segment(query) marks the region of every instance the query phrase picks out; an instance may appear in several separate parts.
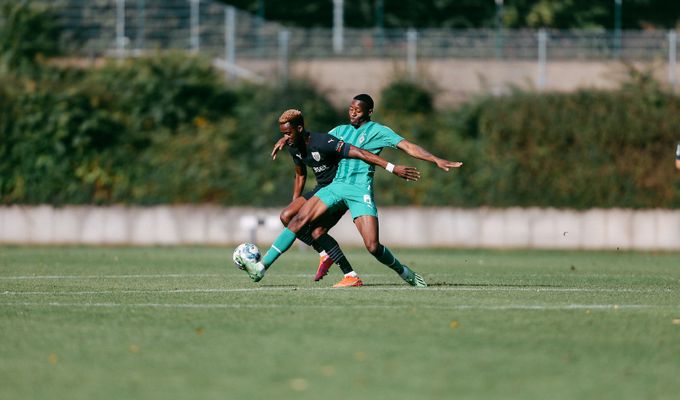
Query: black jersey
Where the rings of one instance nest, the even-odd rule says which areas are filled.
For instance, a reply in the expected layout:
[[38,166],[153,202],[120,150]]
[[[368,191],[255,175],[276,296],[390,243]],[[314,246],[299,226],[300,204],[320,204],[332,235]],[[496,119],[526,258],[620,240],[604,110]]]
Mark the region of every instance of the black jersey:
[[339,161],[348,156],[350,145],[330,134],[324,133],[310,132],[309,141],[305,147],[304,143],[299,146],[294,145],[287,147],[291,155],[295,164],[304,168],[307,166],[311,168],[315,175],[317,183],[316,189],[323,187],[331,183],[335,176]]

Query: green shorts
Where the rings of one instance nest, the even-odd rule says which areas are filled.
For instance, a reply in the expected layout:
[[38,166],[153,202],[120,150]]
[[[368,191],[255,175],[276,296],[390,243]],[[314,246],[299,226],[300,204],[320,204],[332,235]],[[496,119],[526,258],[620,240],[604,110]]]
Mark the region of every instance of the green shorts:
[[373,193],[372,188],[358,185],[335,181],[327,186],[320,189],[315,195],[330,209],[339,204],[344,203],[350,211],[353,219],[366,215],[377,217],[377,209],[373,200]]

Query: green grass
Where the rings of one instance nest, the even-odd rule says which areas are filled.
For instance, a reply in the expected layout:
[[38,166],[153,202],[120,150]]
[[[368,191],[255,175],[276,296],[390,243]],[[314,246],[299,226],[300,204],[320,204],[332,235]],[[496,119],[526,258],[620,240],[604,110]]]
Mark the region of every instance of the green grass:
[[360,248],[347,253],[366,284],[365,288],[330,289],[340,277],[337,267],[319,284],[311,281],[318,260],[313,252],[295,248],[281,258],[259,285],[231,265],[231,249],[212,248],[136,248],[0,247],[0,398],[5,399],[395,399],[677,399],[680,370],[680,254],[662,253],[442,250],[395,250],[396,255],[424,276],[431,285],[427,290],[412,289]]

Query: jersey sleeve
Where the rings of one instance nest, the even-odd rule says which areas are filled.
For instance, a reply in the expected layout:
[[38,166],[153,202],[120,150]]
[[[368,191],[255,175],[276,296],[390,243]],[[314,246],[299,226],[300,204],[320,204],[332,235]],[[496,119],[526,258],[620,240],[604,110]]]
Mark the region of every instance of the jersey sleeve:
[[376,133],[375,139],[381,147],[389,147],[396,148],[399,143],[405,139],[397,134],[390,128],[384,125],[380,125]]
[[321,151],[331,153],[339,153],[341,157],[346,158],[349,152],[350,146],[349,144],[330,134],[321,134],[318,147]]

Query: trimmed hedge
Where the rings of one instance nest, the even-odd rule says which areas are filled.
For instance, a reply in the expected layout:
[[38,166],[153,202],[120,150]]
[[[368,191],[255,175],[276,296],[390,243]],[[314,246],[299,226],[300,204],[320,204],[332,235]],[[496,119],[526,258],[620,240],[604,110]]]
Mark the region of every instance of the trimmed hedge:
[[272,163],[269,156],[273,144],[280,135],[276,121],[284,107],[296,107],[305,110],[311,126],[328,129],[338,122],[338,115],[325,98],[307,83],[294,81],[286,88],[263,86],[228,87],[205,60],[181,54],[159,55],[150,58],[131,60],[121,63],[114,61],[101,68],[86,71],[45,68],[39,80],[15,73],[1,76],[0,81],[14,83],[0,86],[0,201],[5,204],[85,204],[135,203],[142,204],[199,202],[265,205],[286,203],[292,195],[281,188],[292,186],[289,181],[292,168],[283,161]]
[[[228,87],[205,60],[181,54],[159,55],[149,58],[115,62],[89,71],[42,67],[41,74],[0,73],[0,202],[4,204],[103,204],[216,203],[228,205],[280,206],[290,201],[293,177],[292,160],[285,154],[274,162],[269,157],[271,147],[280,135],[276,121],[281,112],[290,107],[304,110],[309,130],[325,131],[346,120],[345,111],[337,112],[320,92],[305,81],[292,81],[288,87],[244,85]],[[446,174],[430,164],[407,157],[399,151],[387,150],[382,154],[392,162],[418,166],[424,175],[419,183],[407,183],[379,169],[376,175],[377,200],[383,205],[524,207],[528,206],[577,208],[606,207],[654,208],[679,206],[680,184],[673,166],[673,151],[680,122],[680,97],[663,90],[643,75],[614,91],[584,90],[573,93],[516,92],[506,96],[477,99],[455,110],[433,111],[429,99],[416,84],[400,81],[387,89],[389,110],[378,103],[373,119],[388,125],[410,140],[443,157],[464,162],[464,167]]]
[[0,0],[0,70],[9,71],[20,71],[24,73],[34,73],[48,57],[58,55],[60,51],[60,28],[56,22],[58,18],[51,8],[34,4],[29,1],[20,1]]
[[[0,1],[0,204],[218,203],[232,205],[279,206],[290,201],[293,174],[292,161],[284,154],[274,163],[268,155],[279,134],[276,119],[287,107],[303,109],[309,129],[323,131],[347,120],[345,113],[335,111],[324,95],[305,81],[293,81],[286,87],[248,85],[228,87],[207,61],[182,53],[153,55],[147,58],[112,61],[103,67],[86,70],[53,68],[46,63],[47,57],[61,53],[60,30],[50,9],[23,2]],[[377,198],[381,204],[434,206],[491,207],[529,206],[578,208],[605,207],[655,208],[680,206],[680,182],[673,167],[673,151],[680,125],[680,97],[661,88],[648,73],[631,71],[631,81],[615,91],[584,90],[573,93],[516,92],[506,96],[476,99],[455,110],[434,110],[432,90],[416,82],[398,78],[384,90],[373,118],[440,156],[465,162],[465,167],[446,174],[429,164],[388,149],[383,153],[391,162],[418,166],[424,175],[419,183],[406,183],[380,170],[376,175]]]
[[[378,178],[384,204],[404,204],[505,207],[518,206],[560,207],[583,209],[597,207],[655,208],[660,207],[674,208],[679,206],[680,185],[672,162],[680,124],[680,97],[663,90],[643,73],[616,91],[584,90],[573,93],[548,93],[518,92],[502,97],[490,97],[471,102],[456,110],[429,117],[425,114],[385,115],[385,123],[442,157],[465,162],[464,167],[447,175],[431,165],[401,157],[396,158],[401,162],[420,167],[424,175],[418,185],[401,185],[395,190],[395,181],[383,175]],[[386,156],[391,159],[398,156],[397,152]],[[380,120],[378,106],[375,117]]]

